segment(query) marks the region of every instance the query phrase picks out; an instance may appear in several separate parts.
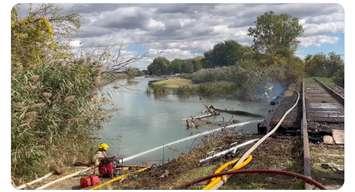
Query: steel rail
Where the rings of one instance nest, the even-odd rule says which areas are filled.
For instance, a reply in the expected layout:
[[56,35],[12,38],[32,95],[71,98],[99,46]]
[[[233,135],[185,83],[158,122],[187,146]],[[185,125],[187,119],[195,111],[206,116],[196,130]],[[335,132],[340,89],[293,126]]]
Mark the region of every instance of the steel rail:
[[[309,140],[307,122],[307,117],[305,95],[305,84],[303,79],[302,86],[302,121],[301,128],[303,147],[303,159],[304,171],[304,175],[310,178],[311,178],[311,160],[309,144]],[[311,186],[306,183],[305,184],[305,189],[311,189]]]
[[321,81],[316,78],[312,78],[319,84],[329,93],[342,104],[344,105],[344,96],[338,93],[333,89],[326,85]]

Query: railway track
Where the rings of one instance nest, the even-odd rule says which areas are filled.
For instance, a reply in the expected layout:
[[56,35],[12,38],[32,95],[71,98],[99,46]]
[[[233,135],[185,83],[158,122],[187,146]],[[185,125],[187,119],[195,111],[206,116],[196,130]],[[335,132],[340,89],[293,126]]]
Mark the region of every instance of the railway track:
[[[304,175],[308,176],[327,183],[329,188],[335,188],[342,184],[344,180],[344,171],[343,173],[344,162],[344,96],[324,84],[318,80],[308,78],[303,81],[302,92],[302,116],[301,131],[303,140],[304,168]],[[310,185],[305,184],[305,189],[311,189]]]

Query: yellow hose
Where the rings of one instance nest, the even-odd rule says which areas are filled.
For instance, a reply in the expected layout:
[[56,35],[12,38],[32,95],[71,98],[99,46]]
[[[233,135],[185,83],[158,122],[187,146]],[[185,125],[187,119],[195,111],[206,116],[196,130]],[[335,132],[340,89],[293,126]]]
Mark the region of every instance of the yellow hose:
[[[231,161],[227,161],[229,162],[225,163],[217,168],[214,173],[217,174],[222,172],[231,165],[236,163],[238,160],[238,158],[235,159]],[[212,181],[217,179],[217,177],[216,177],[215,177],[210,180]]]
[[[205,190],[209,190],[217,188],[215,187],[221,184],[220,183],[224,181],[229,178],[225,176],[220,176],[222,177],[216,177],[211,179],[211,181],[202,189]],[[242,163],[234,165],[234,167],[227,171],[233,171],[238,170],[244,167],[250,163],[252,159],[252,157],[250,154],[249,157],[242,162]],[[235,164],[239,159],[237,158],[222,165],[214,172],[215,174],[223,172],[226,168],[233,164]]]
[[144,171],[150,168],[146,167],[143,167],[145,168],[142,168],[136,171],[122,175],[116,177],[108,181],[101,184],[97,185],[90,189],[92,190],[96,190],[108,185],[114,183],[112,182],[120,181],[128,177],[129,175],[139,173]]
[[[296,107],[299,100],[300,96],[299,92],[295,92],[297,93],[297,97],[296,101],[292,107],[287,110],[274,128],[264,136],[260,139],[259,139],[257,143],[256,143],[246,152],[241,157],[230,171],[238,170],[248,164],[251,160],[251,153],[263,142],[275,132],[279,128],[281,124],[289,113]],[[230,176],[231,175],[226,175],[222,177],[219,177],[210,182],[210,183],[202,189],[206,190],[217,189],[221,186],[223,185],[224,181],[226,181]],[[247,160],[250,159],[249,161]]]

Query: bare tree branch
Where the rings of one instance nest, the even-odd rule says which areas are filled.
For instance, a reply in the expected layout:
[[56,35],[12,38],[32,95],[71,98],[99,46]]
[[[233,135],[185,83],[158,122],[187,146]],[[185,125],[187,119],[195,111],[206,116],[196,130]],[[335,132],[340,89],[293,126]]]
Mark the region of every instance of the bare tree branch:
[[89,48],[85,50],[81,50],[81,54],[85,53],[89,56],[86,58],[97,58],[100,64],[101,62],[105,68],[104,70],[103,68],[103,73],[109,72],[113,72],[116,73],[125,71],[131,64],[136,62],[146,57],[146,53],[139,55],[124,54],[124,46],[121,42],[117,45],[110,45],[105,47],[101,49],[95,48]]

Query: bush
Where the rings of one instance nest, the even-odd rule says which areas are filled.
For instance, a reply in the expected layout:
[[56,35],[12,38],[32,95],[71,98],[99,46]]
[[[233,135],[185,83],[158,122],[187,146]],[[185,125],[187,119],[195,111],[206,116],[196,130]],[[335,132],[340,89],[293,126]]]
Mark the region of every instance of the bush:
[[[94,95],[100,74],[99,70],[95,64],[81,60],[75,60],[68,49],[56,42],[50,18],[55,17],[56,21],[66,18],[50,14],[45,17],[40,13],[53,9],[45,5],[27,16],[22,18],[17,16],[15,8],[12,12],[11,30],[12,36],[11,53],[12,65],[11,88],[11,164],[12,178],[16,184],[30,180],[49,172],[50,166],[60,166],[72,164],[76,159],[86,157],[91,149],[94,131],[101,125],[105,113],[101,108],[102,100]],[[68,24],[69,20],[64,20],[64,24]]]
[[235,95],[235,94],[237,91],[237,87],[234,83],[222,81],[217,81],[219,82],[212,82],[199,84],[197,87],[197,93],[202,96],[226,96]]
[[336,84],[342,87],[344,87],[344,66],[342,66],[344,65],[340,66],[334,75],[333,80]]
[[[75,63],[66,66],[60,65],[47,65],[20,73],[12,74],[12,81],[12,172],[14,177],[26,180],[32,178],[41,173],[48,172],[49,163],[47,164],[50,160],[60,164],[72,161],[79,155],[79,150],[83,150],[87,153],[88,146],[83,144],[88,142],[94,130],[100,123],[104,114],[100,107],[101,100],[91,94],[95,88],[95,78],[97,74],[94,67],[87,65],[83,65]],[[67,146],[73,147],[68,151],[62,151]],[[56,149],[62,149],[61,152]]]
[[202,69],[196,72],[192,73],[191,78],[191,80],[195,83],[213,82],[216,81],[229,81],[234,80],[232,79],[236,77],[238,70],[238,68],[234,66],[230,66],[232,67],[222,67],[216,68]]
[[332,52],[327,55],[323,54],[309,55],[305,58],[305,70],[308,75],[313,76],[326,77],[330,77],[334,75],[344,64],[344,63],[340,55],[336,55],[336,54]]

